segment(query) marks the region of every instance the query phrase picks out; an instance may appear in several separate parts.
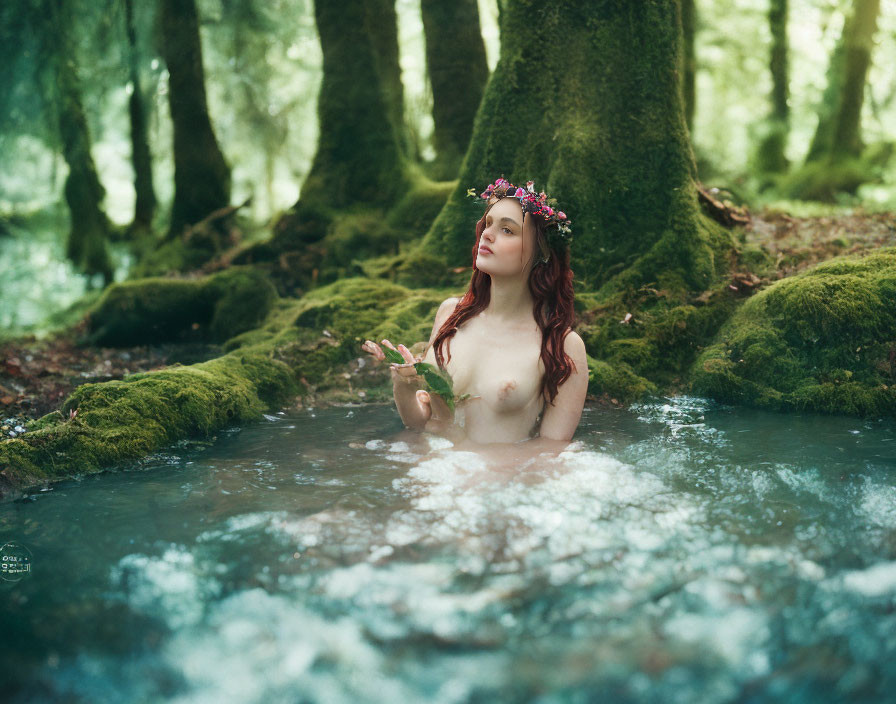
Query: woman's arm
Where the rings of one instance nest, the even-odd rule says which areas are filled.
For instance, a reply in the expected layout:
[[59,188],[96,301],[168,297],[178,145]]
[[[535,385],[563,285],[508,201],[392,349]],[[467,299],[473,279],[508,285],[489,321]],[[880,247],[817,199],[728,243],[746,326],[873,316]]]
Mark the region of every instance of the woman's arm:
[[579,424],[586,396],[589,372],[584,342],[576,332],[570,331],[564,339],[564,350],[572,360],[575,366],[570,376],[559,388],[553,406],[546,403],[538,436],[549,439],[568,441],[572,438]]

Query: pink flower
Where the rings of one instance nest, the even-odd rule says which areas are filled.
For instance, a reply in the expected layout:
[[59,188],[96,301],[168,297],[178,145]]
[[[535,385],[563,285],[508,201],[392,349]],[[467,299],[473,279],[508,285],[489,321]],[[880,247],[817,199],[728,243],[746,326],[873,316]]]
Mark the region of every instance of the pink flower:
[[545,210],[547,214],[549,217],[553,215],[554,213],[553,209],[549,207],[546,207]]
[[524,196],[525,195],[525,191],[521,188],[517,188],[514,194],[515,197],[520,198]]
[[560,211],[558,213],[558,218],[561,220],[565,220],[567,216],[566,215],[564,212]]
[[488,199],[489,197],[489,193],[487,192],[483,192],[480,197],[483,199]]
[[494,190],[495,188],[495,184],[490,184],[487,188],[486,190]]

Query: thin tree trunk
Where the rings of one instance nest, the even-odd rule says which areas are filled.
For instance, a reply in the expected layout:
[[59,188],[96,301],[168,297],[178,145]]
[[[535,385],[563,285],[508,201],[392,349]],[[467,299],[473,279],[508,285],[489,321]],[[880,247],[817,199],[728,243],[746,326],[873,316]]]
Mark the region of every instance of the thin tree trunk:
[[82,102],[76,56],[68,32],[67,5],[51,3],[45,6],[52,21],[44,24],[45,31],[52,32],[55,36],[47,39],[47,45],[51,46],[58,93],[58,124],[63,155],[69,168],[64,187],[65,198],[71,215],[71,225],[66,247],[66,255],[80,270],[90,275],[101,274],[105,285],[113,281],[113,271],[107,245],[111,227],[102,205],[105,191],[99,180],[91,153],[91,140]]
[[841,38],[832,57],[828,72],[828,82],[819,111],[819,122],[806,158],[806,163],[828,159],[837,160],[860,155],[863,147],[861,137],[861,114],[868,68],[870,63],[877,18],[880,8],[880,0],[854,0],[852,13],[845,21]]
[[163,51],[169,74],[169,101],[174,133],[175,193],[168,235],[169,239],[179,236],[185,227],[198,222],[214,211],[228,205],[230,197],[231,174],[214,134],[208,114],[198,21],[195,0],[161,0],[163,43]]
[[723,266],[732,245],[730,235],[703,216],[698,206],[693,153],[686,128],[679,76],[681,41],[680,3],[673,0],[634,3],[621,0],[596,4],[583,0],[546,3],[533,0],[517,0],[504,6],[501,16],[501,55],[483,98],[457,187],[426,236],[422,247],[430,255],[447,258],[451,265],[471,263],[474,220],[465,193],[470,186],[480,190],[501,174],[518,184],[530,179],[556,199],[572,221],[575,240],[572,246],[573,268],[586,283],[599,286],[614,280],[613,287],[649,282],[672,288],[704,289]]
[[689,133],[693,135],[693,124],[696,105],[695,80],[696,74],[695,42],[696,20],[696,13],[695,0],[681,0],[681,17],[683,40],[681,81],[685,118]]
[[471,137],[474,119],[483,95],[489,72],[479,21],[478,4],[475,0],[458,0],[448,3],[437,0],[421,0],[421,11],[426,43],[426,61],[433,97],[434,140],[437,157],[431,172],[436,178],[451,179],[456,176]]
[[789,108],[788,103],[789,81],[788,41],[787,37],[788,5],[787,0],[770,0],[769,15],[769,24],[771,37],[770,68],[772,79],[771,112],[766,122],[766,133],[762,139],[757,152],[757,170],[761,173],[785,173],[789,165],[785,153],[789,127]]
[[133,13],[133,0],[125,0],[126,26],[129,54],[129,70],[132,92],[129,98],[129,113],[131,129],[132,160],[135,178],[135,212],[131,229],[150,229],[157,204],[153,181],[151,153],[149,148],[147,116],[140,76],[136,36]]

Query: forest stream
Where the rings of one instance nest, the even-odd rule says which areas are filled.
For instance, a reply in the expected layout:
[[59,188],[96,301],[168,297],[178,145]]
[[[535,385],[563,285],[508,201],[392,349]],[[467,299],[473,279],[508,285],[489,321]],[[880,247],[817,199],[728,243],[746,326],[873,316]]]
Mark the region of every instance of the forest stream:
[[253,425],[229,428],[207,442],[187,441],[120,470],[63,482],[23,500],[0,505],[0,531],[27,550],[31,572],[0,583],[3,663],[7,702],[221,701],[238,697],[245,702],[348,701],[358,702],[585,701],[727,702],[736,701],[840,702],[884,698],[896,682],[892,665],[896,564],[885,557],[896,549],[896,426],[893,421],[759,412],[681,396],[622,410],[587,407],[574,442],[561,455],[541,455],[511,471],[498,470],[474,451],[455,451],[445,439],[405,431],[392,406],[346,406],[281,412]]

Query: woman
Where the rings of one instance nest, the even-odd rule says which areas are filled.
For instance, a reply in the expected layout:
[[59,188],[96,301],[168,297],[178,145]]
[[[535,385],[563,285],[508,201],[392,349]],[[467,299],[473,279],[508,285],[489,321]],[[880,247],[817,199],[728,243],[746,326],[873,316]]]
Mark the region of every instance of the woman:
[[[584,342],[571,328],[574,318],[572,272],[569,267],[568,224],[565,214],[549,206],[545,193],[536,194],[530,181],[525,191],[500,178],[480,196],[488,201],[486,211],[476,226],[476,240],[473,250],[474,270],[468,290],[462,299],[450,298],[440,304],[423,360],[446,370],[451,375],[456,396],[471,395],[457,405],[457,414],[451,412],[444,400],[421,389],[422,381],[414,367],[415,358],[406,347],[383,339],[382,344],[399,352],[407,363],[391,365],[394,397],[399,414],[407,427],[444,435],[457,442],[466,439],[478,444],[519,442],[536,435],[547,440],[566,442],[572,438],[581,417],[587,387],[588,369]],[[361,347],[380,361],[386,356],[380,347],[368,339]]]

